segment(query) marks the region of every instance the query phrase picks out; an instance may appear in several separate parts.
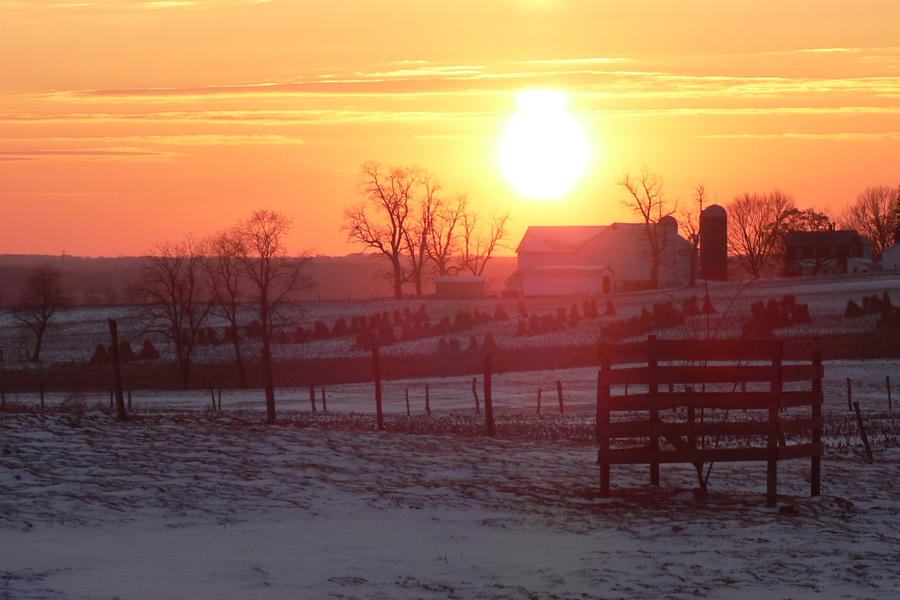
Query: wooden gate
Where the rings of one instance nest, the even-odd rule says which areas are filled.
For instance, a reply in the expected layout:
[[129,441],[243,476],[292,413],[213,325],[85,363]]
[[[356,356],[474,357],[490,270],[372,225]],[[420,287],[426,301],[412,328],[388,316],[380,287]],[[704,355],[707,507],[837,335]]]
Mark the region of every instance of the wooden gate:
[[767,503],[775,504],[777,492],[777,464],[780,459],[811,458],[810,492],[813,497],[820,494],[823,366],[820,349],[813,342],[786,344],[780,341],[659,341],[651,337],[647,342],[600,346],[601,368],[598,375],[596,427],[602,495],[610,494],[610,464],[649,464],[651,485],[659,485],[659,465],[663,463],[691,463],[701,469],[704,463],[734,461],[767,461]]

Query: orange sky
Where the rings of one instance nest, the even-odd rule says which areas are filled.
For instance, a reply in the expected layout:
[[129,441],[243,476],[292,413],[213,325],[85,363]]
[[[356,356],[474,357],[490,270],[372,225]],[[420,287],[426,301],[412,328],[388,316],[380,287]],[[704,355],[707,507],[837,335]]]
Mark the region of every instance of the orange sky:
[[[0,252],[117,256],[143,253],[159,241],[212,233],[263,207],[282,211],[297,219],[292,247],[331,256],[356,251],[339,230],[343,208],[360,200],[356,187],[360,164],[367,160],[424,166],[438,175],[448,190],[467,192],[475,205],[511,211],[513,247],[528,224],[599,224],[630,219],[617,184],[623,173],[648,168],[664,176],[667,194],[686,203],[695,184],[704,183],[710,196],[723,204],[742,191],[786,190],[802,205],[838,211],[867,185],[900,183],[900,5],[895,0],[737,1],[442,0],[244,0],[146,1],[124,0],[0,0]],[[514,114],[516,92],[536,87],[567,91],[569,109],[580,119],[592,147],[588,171],[567,196],[553,203],[519,199],[500,171],[496,152],[507,120]]]

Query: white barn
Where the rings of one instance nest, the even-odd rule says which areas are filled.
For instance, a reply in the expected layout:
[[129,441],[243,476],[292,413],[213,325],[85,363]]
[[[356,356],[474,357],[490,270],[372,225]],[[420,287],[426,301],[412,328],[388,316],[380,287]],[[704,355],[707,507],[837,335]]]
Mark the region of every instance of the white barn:
[[[644,223],[614,223],[607,226],[529,226],[517,249],[517,270],[506,282],[508,290],[527,296],[566,295],[596,295],[619,291],[649,287],[651,276],[651,256]],[[686,284],[690,279],[692,245],[678,234],[675,219],[667,218],[657,227],[663,227],[664,249],[658,275],[659,287],[672,287]]]

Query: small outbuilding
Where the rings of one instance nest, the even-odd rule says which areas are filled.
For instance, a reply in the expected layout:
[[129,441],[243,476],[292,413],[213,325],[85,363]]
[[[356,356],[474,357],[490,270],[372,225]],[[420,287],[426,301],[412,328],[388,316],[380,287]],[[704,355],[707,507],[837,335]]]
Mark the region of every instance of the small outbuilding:
[[882,254],[882,269],[887,270],[900,270],[900,243],[884,250]]
[[485,276],[439,276],[434,279],[436,293],[436,297],[444,299],[477,299],[483,297],[485,289]]
[[596,295],[609,294],[613,289],[613,274],[611,269],[604,265],[565,265],[563,266],[539,266],[517,271],[507,282],[507,287],[515,289],[525,296],[556,296],[579,295]]

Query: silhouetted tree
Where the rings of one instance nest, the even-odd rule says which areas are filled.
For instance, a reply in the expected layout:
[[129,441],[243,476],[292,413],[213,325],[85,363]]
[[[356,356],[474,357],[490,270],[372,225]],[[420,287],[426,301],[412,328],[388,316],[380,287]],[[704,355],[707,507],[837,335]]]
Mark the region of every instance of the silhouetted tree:
[[422,298],[426,263],[429,257],[429,243],[435,223],[435,215],[440,206],[441,202],[438,196],[441,187],[434,176],[427,172],[419,170],[411,170],[415,180],[411,200],[411,213],[407,225],[403,230],[404,243],[409,263],[406,280],[414,284],[416,298]]
[[704,205],[706,198],[705,185],[699,184],[694,188],[696,201],[693,209],[684,209],[679,212],[679,218],[678,222],[681,235],[691,243],[692,247],[690,270],[689,285],[693,286],[696,281],[697,268],[699,259],[701,215],[704,209]]
[[801,209],[795,209],[788,212],[784,228],[787,231],[808,231],[812,232],[833,230],[835,226],[833,220],[825,211],[821,211],[814,208]]
[[345,210],[343,228],[351,242],[357,242],[383,255],[390,261],[395,299],[402,299],[402,287],[405,277],[403,265],[403,256],[407,249],[405,234],[410,216],[410,200],[417,181],[417,173],[410,168],[384,167],[376,162],[368,162],[363,165],[359,189],[365,200],[363,204]]
[[460,194],[455,200],[447,202],[441,201],[435,208],[430,232],[428,238],[428,256],[434,265],[438,276],[446,276],[451,275],[459,271],[459,265],[454,263],[454,254],[458,251],[460,226],[467,207],[466,197]]
[[61,284],[61,271],[47,264],[42,264],[31,269],[25,280],[25,285],[22,296],[17,307],[13,311],[15,318],[24,324],[35,336],[35,344],[31,359],[34,363],[40,360],[40,354],[44,337],[52,317],[58,309],[68,305],[68,301]]
[[202,266],[203,257],[197,243],[189,237],[177,244],[164,243],[158,246],[153,254],[145,258],[141,270],[141,290],[150,303],[144,308],[148,323],[147,329],[158,333],[171,342],[184,387],[189,388],[193,352],[211,309],[211,304]]
[[627,198],[623,203],[640,216],[644,225],[644,232],[650,256],[650,284],[653,289],[657,288],[659,283],[659,270],[666,247],[668,238],[664,227],[659,226],[664,219],[671,216],[675,211],[676,205],[667,201],[663,194],[663,182],[660,176],[646,170],[636,179],[626,173],[620,183],[627,193]]
[[229,337],[235,353],[235,362],[238,372],[240,387],[246,387],[246,371],[241,350],[241,328],[240,311],[246,300],[246,287],[242,267],[242,259],[247,253],[240,235],[232,230],[215,235],[208,243],[208,255],[204,263],[208,276],[208,281],[216,312],[228,321],[232,333]]
[[462,214],[461,249],[461,255],[459,260],[460,270],[469,272],[473,276],[481,276],[488,262],[505,236],[510,213],[493,213],[485,219],[474,211],[464,210]]
[[736,256],[741,266],[755,278],[759,277],[772,260],[781,252],[784,237],[790,215],[797,211],[793,198],[777,189],[767,194],[753,193],[745,193],[737,197],[725,207],[729,215],[728,226],[728,247],[731,254]]
[[848,229],[855,229],[862,235],[872,240],[873,244],[873,259],[880,260],[883,251],[892,245],[895,240],[895,235],[900,228],[900,187],[894,188],[887,186],[874,186],[865,189],[857,198],[856,202],[847,208],[841,219],[842,226]]
[[286,238],[292,226],[292,220],[280,213],[269,210],[256,210],[249,219],[236,226],[235,233],[241,252],[241,266],[252,290],[251,297],[258,312],[262,340],[261,361],[266,400],[267,424],[275,423],[275,403],[271,348],[274,331],[273,325],[279,316],[279,312],[294,292],[311,286],[311,281],[303,272],[309,260],[307,256],[289,257],[286,248]]

